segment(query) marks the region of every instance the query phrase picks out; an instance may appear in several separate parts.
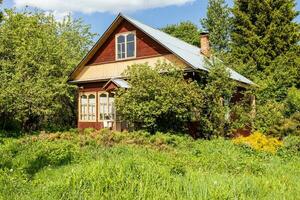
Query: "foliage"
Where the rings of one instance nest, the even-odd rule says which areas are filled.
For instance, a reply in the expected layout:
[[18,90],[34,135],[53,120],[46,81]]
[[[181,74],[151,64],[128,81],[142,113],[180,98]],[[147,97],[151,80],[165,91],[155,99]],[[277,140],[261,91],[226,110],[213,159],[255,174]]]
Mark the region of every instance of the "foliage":
[[[0,23],[2,20],[3,16],[2,9],[0,9]],[[4,1],[0,0],[0,7],[1,5],[3,2]]]
[[187,22],[181,22],[178,24],[169,25],[161,29],[163,31],[168,34],[169,34],[186,42],[195,46],[199,47],[200,45],[200,40],[199,38],[200,32],[197,26],[198,25],[196,25],[189,21],[185,21]]
[[75,159],[78,154],[78,148],[71,143],[67,141],[49,141],[37,140],[35,136],[31,138],[26,138],[20,141],[13,141],[6,143],[1,149],[0,160],[0,168],[5,169],[18,169],[25,172],[30,178],[39,171],[46,167],[50,166],[55,167],[68,164]]
[[286,100],[287,109],[286,114],[289,116],[293,114],[294,113],[300,112],[300,89],[298,89],[294,87],[293,87],[289,89],[288,94]]
[[284,138],[283,143],[284,144],[283,148],[280,149],[279,154],[282,156],[287,157],[300,156],[300,139],[299,135],[297,136],[291,136],[291,135],[289,136]]
[[269,100],[265,104],[261,105],[259,103],[256,107],[256,113],[254,123],[254,128],[260,131],[265,133],[269,131],[270,128],[284,119],[284,114],[283,116],[284,108],[285,108],[283,103],[281,103],[274,101]]
[[[31,157],[26,149],[30,148],[38,150],[39,144],[44,144],[46,148],[53,145],[59,148],[56,152],[67,152],[66,146],[57,144],[72,144],[76,149],[77,154],[80,158],[64,164],[55,166],[45,166],[30,177],[22,169],[17,166],[5,169],[0,166],[0,199],[76,199],[80,198],[85,199],[283,199],[297,199],[300,193],[299,180],[300,175],[299,166],[300,162],[298,154],[290,154],[286,158],[281,155],[268,154],[258,151],[248,152],[238,145],[234,145],[231,141],[222,139],[204,140],[193,140],[186,136],[179,136],[162,133],[155,135],[143,132],[119,133],[105,130],[88,133],[75,134],[71,132],[44,134],[18,139],[5,139],[4,144],[0,146],[1,155],[5,155],[12,160],[15,150],[22,148],[20,143],[25,145],[24,150],[18,150],[16,154],[19,158]],[[164,145],[160,142],[150,142],[153,141],[164,141]]]
[[202,19],[201,22],[202,26],[205,30],[209,32],[210,42],[212,47],[215,51],[217,53],[225,52],[228,50],[229,46],[230,33],[231,23],[230,14],[230,10],[227,4],[226,4],[224,0],[209,0],[208,3],[207,14],[206,18]]
[[[0,27],[0,77],[1,81],[0,88],[0,123],[1,129],[13,129],[19,128],[26,131],[44,128],[66,128],[74,125],[75,117],[75,106],[74,95],[75,87],[66,83],[69,73],[85,54],[91,45],[94,34],[90,34],[90,27],[83,24],[82,20],[75,20],[68,16],[61,22],[56,21],[53,15],[37,11],[33,12],[27,11],[17,12],[14,10],[6,10],[4,19]],[[12,128],[7,126],[12,124]]]
[[[295,0],[251,1],[241,1],[235,0],[232,12],[234,16],[233,19],[233,28],[231,36],[232,40],[232,55],[246,65],[240,65],[239,71],[243,74],[252,79],[258,78],[260,72],[264,72],[277,57],[286,53],[297,45],[300,36],[299,31],[299,24],[294,21],[298,14],[298,13],[295,9]],[[276,67],[278,68],[283,67],[278,65]]]
[[203,94],[204,104],[202,114],[200,118],[200,129],[204,137],[219,136],[226,136],[226,129],[229,124],[229,115],[231,104],[231,98],[233,94],[236,89],[236,83],[230,78],[230,74],[228,70],[220,60],[213,58],[207,61],[208,67],[210,70],[207,76],[206,84],[199,83],[199,85],[203,85]]
[[187,81],[184,79],[183,72],[179,67],[164,63],[157,63],[155,67],[151,68],[147,64],[135,65],[129,66],[125,73],[131,88],[127,90],[119,90],[116,97],[115,102],[117,112],[121,115],[122,119],[134,124],[137,129],[142,128],[154,132],[158,130],[177,131],[183,130],[185,123],[191,121],[194,115],[194,111],[201,107],[202,101],[201,91],[195,82]]
[[[300,63],[299,54],[300,50],[299,42],[300,36],[299,32],[300,28],[299,23],[293,20],[298,16],[299,12],[295,8],[295,0],[281,0],[267,1],[235,1],[233,11],[233,20],[231,38],[232,38],[231,55],[230,61],[237,71],[254,81],[258,86],[255,92],[257,108],[256,119],[254,123],[255,129],[265,132],[269,132],[271,128],[277,124],[284,123],[280,129],[286,129],[289,119],[283,120],[284,116],[288,118],[294,112],[290,110],[291,102],[291,97],[288,97],[288,92],[291,87],[299,88],[299,67]],[[281,130],[282,134],[285,135],[287,130]],[[294,96],[296,90],[294,89]]]
[[270,131],[269,132],[270,135],[283,138],[287,136],[296,136],[300,137],[300,112],[296,112],[289,118],[285,118],[279,121],[278,123],[271,127]]
[[281,141],[275,138],[270,138],[259,132],[255,132],[250,135],[251,136],[244,137],[242,136],[234,139],[233,141],[235,144],[244,145],[254,149],[255,150],[268,152],[272,153],[276,153],[276,152],[283,144]]

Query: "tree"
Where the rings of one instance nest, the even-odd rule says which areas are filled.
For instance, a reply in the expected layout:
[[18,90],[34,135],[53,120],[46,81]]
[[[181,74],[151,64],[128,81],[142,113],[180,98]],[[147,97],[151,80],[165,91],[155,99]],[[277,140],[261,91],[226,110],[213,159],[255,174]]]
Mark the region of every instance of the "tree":
[[183,131],[187,122],[191,121],[194,116],[195,118],[195,111],[198,110],[202,103],[202,94],[199,88],[195,82],[188,81],[184,80],[183,71],[179,69],[175,66],[164,63],[158,63],[154,68],[150,68],[147,64],[137,65],[133,65],[128,68],[124,75],[126,75],[131,88],[127,90],[118,90],[115,102],[117,112],[121,115],[123,119],[135,125],[137,129],[142,128],[151,132],[160,131]]
[[233,67],[239,72],[254,81],[258,86],[255,94],[257,98],[257,112],[254,127],[264,132],[268,132],[271,126],[277,123],[284,117],[288,117],[284,111],[287,107],[285,99],[287,96],[289,88],[295,86],[299,88],[300,64],[299,56],[300,50],[299,46],[300,32],[300,26],[295,20],[299,13],[295,8],[295,0],[260,0],[242,1],[236,0],[232,9],[233,19],[231,39],[232,39],[231,51]]
[[161,29],[163,31],[167,33],[188,43],[198,47],[200,46],[200,42],[199,35],[200,37],[200,32],[197,26],[191,22],[189,21],[185,21],[187,22],[180,22],[179,24],[169,25]]
[[[295,0],[260,0],[242,1],[236,0],[232,11],[234,16],[233,19],[233,25],[231,37],[232,39],[232,56],[241,61],[237,67],[240,72],[246,76],[253,79],[260,78],[258,79],[263,79],[266,77],[261,77],[274,60],[278,57],[285,54],[289,51],[297,48],[300,36],[299,31],[299,25],[294,20],[299,13],[295,9]],[[277,69],[278,68],[282,67],[275,64]]]
[[76,115],[75,110],[75,99],[74,101],[75,88],[66,82],[69,74],[76,65],[82,58],[91,46],[94,34],[90,33],[90,27],[83,24],[81,20],[73,20],[70,16],[65,18],[62,22],[57,22],[53,15],[47,15],[42,12],[33,12],[25,11],[17,14],[14,10],[6,10],[6,11],[0,30],[0,120],[1,128],[8,129],[10,124],[14,130],[17,127],[25,131],[34,130],[44,128],[67,128],[74,124]]
[[202,86],[203,97],[204,101],[202,109],[202,114],[200,118],[200,129],[203,136],[209,138],[213,136],[226,136],[227,133],[226,130],[229,131],[229,125],[231,124],[230,117],[231,98],[236,90],[236,83],[230,78],[230,74],[229,69],[225,67],[223,63],[217,59],[213,57],[212,59],[207,61],[207,65],[210,70],[207,75],[206,82],[205,84],[201,83],[198,85]]
[[[3,15],[1,8],[0,11],[0,23],[2,21]],[[2,0],[0,0],[0,5],[3,3]]]
[[230,31],[231,23],[230,14],[230,10],[228,6],[225,2],[224,0],[209,0],[208,3],[207,14],[206,18],[202,19],[201,22],[202,26],[205,30],[209,32],[210,40],[211,45],[215,52],[220,53],[225,52],[227,51],[229,47]]

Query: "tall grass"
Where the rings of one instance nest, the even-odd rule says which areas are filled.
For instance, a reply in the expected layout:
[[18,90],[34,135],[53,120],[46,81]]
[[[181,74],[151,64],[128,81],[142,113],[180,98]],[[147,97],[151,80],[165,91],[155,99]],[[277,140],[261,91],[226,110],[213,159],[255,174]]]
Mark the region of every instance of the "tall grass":
[[[5,139],[0,148],[0,199],[119,199],[267,199],[297,199],[300,195],[300,157],[289,157],[258,152],[235,145],[230,140],[217,139],[209,141],[205,140],[194,141],[185,136],[176,136],[160,134],[152,136],[145,133],[111,133],[103,131],[98,133],[93,132],[79,135],[71,133],[44,134],[40,136],[24,138],[17,140]],[[39,163],[41,156],[43,157],[42,164],[32,165],[32,162]],[[35,170],[27,171],[30,167]]]

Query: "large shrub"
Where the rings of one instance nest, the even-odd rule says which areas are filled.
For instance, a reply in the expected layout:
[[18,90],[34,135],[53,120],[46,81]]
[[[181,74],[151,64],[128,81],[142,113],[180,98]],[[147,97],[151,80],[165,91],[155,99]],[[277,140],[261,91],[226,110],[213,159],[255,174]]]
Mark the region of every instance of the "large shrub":
[[271,128],[269,132],[269,134],[274,136],[283,138],[287,136],[300,136],[300,112],[295,112],[291,117],[287,118],[285,118],[281,120],[273,126]]
[[195,111],[199,111],[203,101],[202,92],[195,82],[184,79],[183,71],[178,67],[164,63],[157,63],[155,67],[151,68],[148,64],[134,65],[130,66],[126,71],[125,74],[129,79],[128,81],[131,87],[129,90],[119,90],[115,101],[117,112],[121,115],[123,119],[135,125],[135,128],[141,128],[146,129],[152,132],[159,130],[168,130],[175,131],[182,130],[186,122],[191,121],[195,116]]
[[200,118],[200,128],[203,136],[207,137],[216,136],[225,136],[228,132],[230,128],[231,123],[230,118],[230,111],[232,107],[232,103],[231,99],[233,95],[236,90],[236,83],[230,77],[230,73],[229,69],[225,67],[223,63],[217,59],[213,58],[207,61],[208,68],[211,70],[206,75],[205,80],[206,78],[205,84],[199,83],[203,90],[202,89],[204,100],[202,110],[202,114]]
[[287,115],[290,115],[297,112],[299,113],[300,111],[300,89],[295,88],[297,87],[293,87],[289,89],[288,94],[286,100],[287,109],[286,111]]

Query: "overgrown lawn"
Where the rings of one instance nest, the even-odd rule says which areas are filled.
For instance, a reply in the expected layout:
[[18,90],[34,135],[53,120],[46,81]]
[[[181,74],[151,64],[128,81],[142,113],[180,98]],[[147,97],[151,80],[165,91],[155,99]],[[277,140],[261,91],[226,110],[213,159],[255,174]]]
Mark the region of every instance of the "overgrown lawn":
[[278,199],[297,199],[300,195],[300,159],[298,155],[272,154],[254,151],[249,148],[235,145],[229,140],[220,139],[210,140],[199,140],[195,141],[186,136],[178,136],[163,134],[150,135],[142,132],[130,133],[111,133],[107,131],[94,132],[87,131],[84,133],[70,132],[50,134],[44,134],[16,139],[0,139],[0,199],[129,199]]

